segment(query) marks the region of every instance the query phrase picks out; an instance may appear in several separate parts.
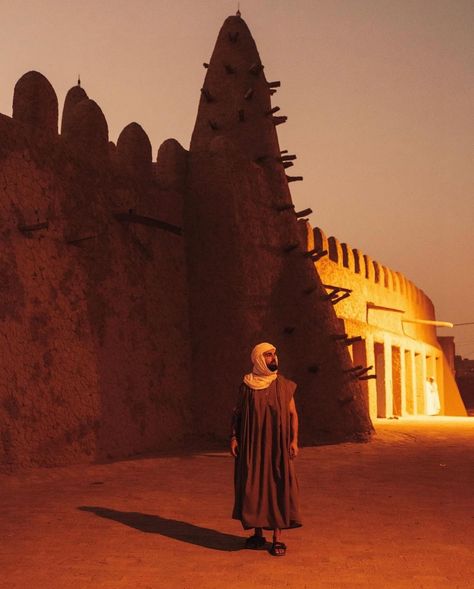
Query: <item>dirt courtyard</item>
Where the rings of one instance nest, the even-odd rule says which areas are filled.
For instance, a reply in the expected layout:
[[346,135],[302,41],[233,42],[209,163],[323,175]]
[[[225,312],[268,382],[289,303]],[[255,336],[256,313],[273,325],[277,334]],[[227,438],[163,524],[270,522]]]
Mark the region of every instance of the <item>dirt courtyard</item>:
[[282,534],[289,550],[284,558],[271,557],[268,552],[243,550],[244,533],[238,521],[231,520],[233,458],[225,452],[205,452],[148,458],[97,465],[31,470],[15,475],[0,475],[0,588],[5,589],[96,589],[169,589],[359,588],[474,588],[474,418],[435,418],[425,419],[378,420],[375,424],[377,433],[371,443],[303,448],[296,462],[301,491],[303,527]]

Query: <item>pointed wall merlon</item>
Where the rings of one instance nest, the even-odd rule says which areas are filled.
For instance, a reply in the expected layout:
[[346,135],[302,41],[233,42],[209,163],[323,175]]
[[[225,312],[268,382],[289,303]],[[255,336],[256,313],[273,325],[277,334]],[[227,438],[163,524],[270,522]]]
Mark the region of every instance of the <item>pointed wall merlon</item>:
[[392,286],[393,286],[392,282],[392,278],[391,274],[390,269],[385,266],[382,266],[384,274],[384,286],[390,290],[392,290]]
[[365,278],[371,282],[375,282],[375,272],[372,260],[369,256],[364,254],[365,270]]
[[392,277],[392,290],[395,292],[400,292],[400,285],[397,273],[392,270],[390,270],[390,273]]
[[188,154],[187,150],[183,148],[179,142],[174,139],[168,139],[163,142],[159,148],[157,156],[157,174],[160,186],[165,189],[172,190],[183,191],[185,186],[188,161]]
[[123,129],[118,138],[116,152],[119,159],[133,174],[147,178],[151,175],[152,169],[152,147],[149,138],[141,126],[137,122],[132,122]]
[[409,297],[413,302],[417,302],[418,298],[418,290],[417,288],[411,280],[407,280],[407,284],[408,288],[407,290]]
[[380,264],[376,261],[373,261],[374,271],[374,279],[375,283],[380,284],[382,280],[382,284],[383,282],[383,271]]
[[342,262],[343,266],[353,272],[355,271],[354,255],[352,250],[347,243],[341,243],[342,257]]
[[67,134],[71,124],[73,120],[73,113],[74,109],[78,103],[89,98],[83,87],[76,85],[69,90],[66,96],[64,103],[62,115],[61,130],[61,134]]
[[405,296],[406,294],[406,280],[402,273],[398,272],[396,272],[398,279],[399,286],[401,294]]
[[337,238],[332,236],[328,238],[328,243],[329,259],[338,264],[342,266],[343,261],[342,250],[341,245]]
[[435,317],[436,316],[435,309],[434,305],[432,301],[424,292],[423,294],[426,300],[426,303],[433,317]]
[[65,141],[74,149],[80,151],[88,156],[89,159],[97,159],[102,160],[106,158],[109,152],[108,125],[102,111],[96,102],[90,99],[86,99],[78,103],[74,108],[71,114],[70,124],[63,136]]
[[354,248],[353,247],[354,265],[355,273],[360,274],[360,275],[365,277],[365,260],[363,254],[358,249]]
[[317,227],[313,229],[314,243],[314,249],[321,251],[324,250],[328,250],[329,246],[328,244],[328,240],[323,230],[318,227]]
[[22,123],[32,132],[36,135],[46,139],[52,139],[58,135],[58,102],[56,94],[51,84],[41,73],[34,71],[30,71],[22,76],[15,85],[13,100],[13,111],[12,118]]
[[299,219],[297,222],[299,236],[302,246],[305,251],[313,251],[315,247],[314,240],[314,233],[312,228],[309,222],[305,219]]

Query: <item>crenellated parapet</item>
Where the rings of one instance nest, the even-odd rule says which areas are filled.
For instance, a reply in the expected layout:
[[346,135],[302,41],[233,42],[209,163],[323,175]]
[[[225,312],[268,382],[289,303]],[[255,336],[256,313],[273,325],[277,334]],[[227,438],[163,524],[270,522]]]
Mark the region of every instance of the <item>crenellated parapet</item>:
[[[58,135],[58,100],[54,89],[45,76],[38,72],[32,71],[22,76],[15,86],[13,100],[13,116],[0,115],[0,157],[21,158],[23,153],[40,165],[54,169],[54,174],[83,187],[88,193],[88,201],[93,202],[96,188],[107,194],[112,212],[138,211],[145,215],[158,216],[163,222],[178,226],[182,224],[182,194],[185,184],[187,151],[173,139],[164,142],[158,152],[158,158],[153,162],[152,148],[148,135],[138,123],[134,122],[127,125],[119,135],[116,146],[110,139],[107,120],[99,105],[90,97],[79,82],[67,92],[62,111],[60,131]],[[180,194],[170,188],[179,187]],[[98,185],[96,178],[101,178]]]
[[375,284],[395,293],[399,293],[411,301],[424,304],[432,307],[432,303],[425,293],[409,280],[402,273],[393,270],[373,259],[356,248],[352,248],[346,243],[340,243],[338,239],[333,236],[327,237],[321,228],[317,227],[312,229],[314,236],[314,243],[316,248],[322,250],[328,250],[328,256],[329,260],[341,268],[347,269],[350,272],[364,278],[371,283]]
[[[167,162],[164,166],[153,162],[151,144],[147,134],[139,124],[135,122],[128,124],[119,135],[116,145],[110,141],[107,120],[99,105],[91,98],[79,83],[71,88],[66,95],[62,111],[60,133],[58,133],[58,99],[53,87],[44,75],[36,71],[30,71],[19,79],[14,89],[12,118],[1,114],[2,134],[0,145],[3,153],[17,149],[22,141],[31,149],[48,156],[50,148],[45,143],[55,143],[71,162],[87,163],[97,168],[117,170],[142,184],[156,180],[161,185],[166,185],[167,178],[159,179],[160,171],[169,166],[169,160],[174,157],[169,150],[159,151],[165,155]],[[179,145],[181,151],[187,152]]]
[[422,290],[400,272],[395,271],[373,259],[368,255],[346,243],[342,243],[334,236],[327,237],[323,230],[317,227],[313,229],[307,222],[306,224],[308,250],[313,242],[317,252],[329,252],[316,263],[317,271],[324,283],[333,287],[349,290],[350,294],[341,299],[336,300],[337,304],[336,311],[339,317],[362,324],[368,323],[388,332],[397,333],[436,345],[435,316],[433,303]]

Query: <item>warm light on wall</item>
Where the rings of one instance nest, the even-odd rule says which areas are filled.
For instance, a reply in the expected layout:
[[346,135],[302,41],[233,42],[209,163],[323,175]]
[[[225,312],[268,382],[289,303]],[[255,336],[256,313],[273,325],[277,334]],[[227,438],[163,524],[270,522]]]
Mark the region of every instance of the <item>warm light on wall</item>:
[[434,320],[411,319],[402,319],[403,324],[404,323],[409,323],[422,324],[435,326],[440,327],[454,328],[454,324],[450,322]]
[[397,421],[405,422],[408,421],[413,424],[419,422],[423,425],[434,425],[455,424],[462,427],[466,426],[472,428],[474,421],[473,416],[453,416],[437,415],[433,416],[425,415],[405,415],[396,419],[392,418],[373,417],[372,420],[376,426],[376,422],[393,423],[396,425]]

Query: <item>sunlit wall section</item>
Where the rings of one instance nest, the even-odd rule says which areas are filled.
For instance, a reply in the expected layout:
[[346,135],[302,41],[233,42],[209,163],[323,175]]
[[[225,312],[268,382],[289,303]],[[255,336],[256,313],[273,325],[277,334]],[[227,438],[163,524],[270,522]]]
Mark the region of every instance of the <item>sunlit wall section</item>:
[[326,289],[327,303],[333,305],[337,315],[344,323],[344,337],[352,353],[353,369],[350,377],[360,380],[364,389],[371,417],[394,417],[414,415],[467,415],[466,411],[453,375],[448,348],[453,342],[438,340],[436,332],[437,321],[433,304],[427,295],[408,279],[334,237],[327,237],[320,228],[314,228],[305,220],[299,222],[306,238],[308,254],[313,256],[315,267]]

